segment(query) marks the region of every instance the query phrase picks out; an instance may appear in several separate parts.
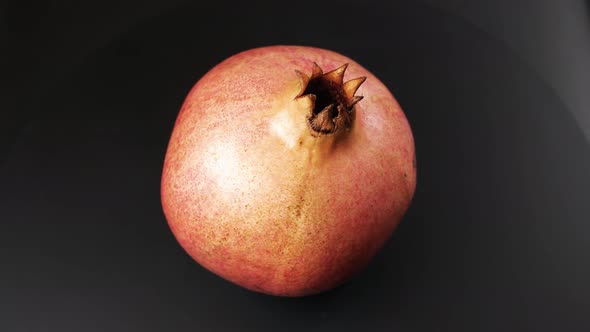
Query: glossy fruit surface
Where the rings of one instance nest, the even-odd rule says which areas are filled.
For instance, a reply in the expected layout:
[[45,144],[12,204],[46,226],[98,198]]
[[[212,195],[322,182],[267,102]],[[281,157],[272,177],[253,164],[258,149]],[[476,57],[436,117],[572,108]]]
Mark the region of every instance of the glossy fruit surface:
[[390,92],[375,76],[351,59],[329,50],[297,46],[273,46],[250,50],[234,55],[213,68],[197,82],[186,98],[176,122],[165,159],[161,191],[163,208],[170,227],[182,247],[201,265],[224,278],[249,289],[273,295],[300,296],[321,292],[339,285],[365,266],[390,236],[409,206],[415,189],[416,177],[414,142],[406,117]]

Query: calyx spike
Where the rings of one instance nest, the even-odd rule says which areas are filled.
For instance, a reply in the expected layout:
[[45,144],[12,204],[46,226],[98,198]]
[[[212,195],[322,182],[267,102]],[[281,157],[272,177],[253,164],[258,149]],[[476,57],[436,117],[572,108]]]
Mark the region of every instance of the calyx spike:
[[311,79],[315,79],[319,78],[323,75],[323,71],[315,61],[313,64],[312,70],[312,74]]
[[320,133],[324,133],[324,134],[333,132],[335,129],[335,124],[333,120],[333,116],[332,114],[334,107],[333,103],[327,106],[312,119],[310,117],[310,125],[314,131],[315,130]]
[[343,89],[346,94],[346,96],[349,100],[353,98],[356,92],[360,86],[366,79],[366,77],[360,77],[348,81],[343,84]]
[[350,101],[349,103],[349,107],[351,107],[355,105],[357,103],[365,97],[363,96],[354,96]]
[[301,96],[304,92],[309,83],[310,79],[306,74],[298,70],[295,70],[295,72],[299,78],[300,80],[300,91],[297,96]]
[[345,64],[323,75],[323,78],[328,80],[336,84],[342,85],[343,81],[344,74],[347,68],[348,64]]

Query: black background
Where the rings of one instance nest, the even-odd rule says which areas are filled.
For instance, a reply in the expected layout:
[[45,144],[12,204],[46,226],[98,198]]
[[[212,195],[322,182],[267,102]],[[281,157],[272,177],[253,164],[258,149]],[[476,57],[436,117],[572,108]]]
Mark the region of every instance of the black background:
[[[476,1],[306,2],[228,3],[219,1],[203,4],[179,1],[148,1],[84,3],[15,1],[2,4],[2,101],[0,173],[0,331],[223,331],[231,329],[329,331],[590,331],[590,147],[584,135],[583,117],[589,106],[577,92],[586,77],[558,75],[588,63],[570,63],[552,54],[577,54],[588,49],[589,40],[570,40],[556,51],[556,36],[542,31],[559,31],[568,36],[575,36],[568,13],[588,19],[588,8],[576,3],[587,11],[547,11],[547,1]],[[322,295],[297,299],[277,298],[246,291],[207,272],[185,254],[170,233],[159,204],[159,180],[167,141],[183,98],[200,76],[223,59],[244,49],[273,44],[303,44],[332,49],[356,59],[382,79],[391,89],[406,112],[415,136],[418,160],[418,188],[410,211],[383,251],[364,272],[348,284]],[[558,6],[572,6],[574,2],[563,2]]]

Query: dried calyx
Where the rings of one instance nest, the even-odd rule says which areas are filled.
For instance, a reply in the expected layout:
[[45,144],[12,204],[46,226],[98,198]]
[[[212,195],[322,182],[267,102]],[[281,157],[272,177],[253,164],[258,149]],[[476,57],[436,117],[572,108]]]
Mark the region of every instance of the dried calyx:
[[305,97],[310,99],[313,104],[312,110],[308,116],[309,127],[317,134],[332,134],[341,130],[347,130],[351,128],[354,117],[355,104],[359,102],[363,97],[354,95],[359,87],[366,79],[366,77],[361,77],[350,80],[344,83],[343,77],[348,65],[347,63],[338,68],[326,73],[314,62],[311,77],[297,70],[295,70],[302,83],[302,88],[297,98]]

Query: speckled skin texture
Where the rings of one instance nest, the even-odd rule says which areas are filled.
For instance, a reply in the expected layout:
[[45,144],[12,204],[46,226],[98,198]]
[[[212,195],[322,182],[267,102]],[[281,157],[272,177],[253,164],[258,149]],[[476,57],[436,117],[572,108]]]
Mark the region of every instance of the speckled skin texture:
[[[164,212],[172,231],[183,248],[205,268],[230,281],[252,290],[274,295],[301,296],[328,290],[345,281],[365,266],[387,240],[407,209],[414,193],[416,178],[414,143],[410,128],[403,112],[387,88],[373,75],[354,61],[331,51],[309,47],[275,46],[250,50],[231,57],[210,70],[190,91],[178,116],[167,151],[162,178],[161,195]],[[328,136],[313,137],[305,120],[312,106],[308,98],[296,98],[301,89],[301,83],[294,71],[299,70],[310,75],[314,60],[326,72],[348,63],[344,81],[362,76],[368,78],[356,93],[365,97],[356,105],[356,116],[351,130]]]

